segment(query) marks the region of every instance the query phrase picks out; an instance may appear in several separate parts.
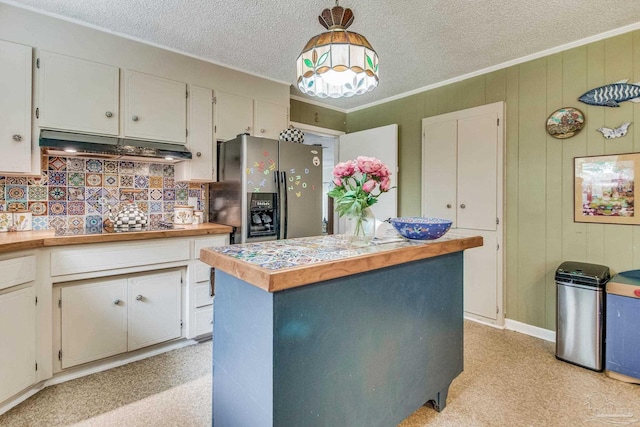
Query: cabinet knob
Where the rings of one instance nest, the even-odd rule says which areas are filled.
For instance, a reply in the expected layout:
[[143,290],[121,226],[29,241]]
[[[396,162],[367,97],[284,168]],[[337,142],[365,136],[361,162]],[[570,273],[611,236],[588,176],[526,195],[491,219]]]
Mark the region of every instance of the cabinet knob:
[[261,133],[265,133],[266,130],[263,128],[261,128],[260,131]]
[[249,126],[248,126],[244,129],[247,131],[248,131],[252,128]]
[[201,155],[201,152],[197,152],[196,155],[197,157],[201,157],[202,153]]
[[461,204],[460,207],[462,209],[466,208],[466,205],[465,204]]
[[133,115],[135,116],[132,116],[132,120],[135,121],[139,121],[139,117],[137,115]]
[[106,117],[111,118],[113,115],[114,114],[110,111],[106,111],[105,114]]
[[114,305],[119,305],[120,301],[119,299],[115,299],[113,302]]
[[22,136],[18,134],[14,134],[12,137],[13,140],[17,142],[20,142],[22,140]]
[[137,295],[136,298],[136,300],[141,301],[143,298],[143,296],[141,295]]
[[447,204],[446,207],[450,209],[452,206],[451,204]]

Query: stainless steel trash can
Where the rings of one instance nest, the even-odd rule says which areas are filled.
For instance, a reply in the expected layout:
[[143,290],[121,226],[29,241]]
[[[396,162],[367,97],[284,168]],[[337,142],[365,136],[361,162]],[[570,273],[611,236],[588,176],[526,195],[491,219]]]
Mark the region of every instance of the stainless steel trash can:
[[609,268],[601,265],[569,261],[562,263],[556,271],[555,277],[557,293],[556,316],[556,358],[596,371],[602,371],[603,367],[604,301],[604,288],[610,277]]

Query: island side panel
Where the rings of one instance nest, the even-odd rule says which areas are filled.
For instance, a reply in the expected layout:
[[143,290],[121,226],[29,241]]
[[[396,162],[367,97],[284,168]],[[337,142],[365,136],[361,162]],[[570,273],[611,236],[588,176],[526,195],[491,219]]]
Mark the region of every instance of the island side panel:
[[450,382],[463,370],[463,287],[462,252],[449,254],[274,293],[274,426],[395,426],[429,400],[438,400],[442,410]]
[[256,427],[260,426],[273,427],[273,295],[217,269],[215,275],[213,355],[213,402],[212,425],[219,426]]

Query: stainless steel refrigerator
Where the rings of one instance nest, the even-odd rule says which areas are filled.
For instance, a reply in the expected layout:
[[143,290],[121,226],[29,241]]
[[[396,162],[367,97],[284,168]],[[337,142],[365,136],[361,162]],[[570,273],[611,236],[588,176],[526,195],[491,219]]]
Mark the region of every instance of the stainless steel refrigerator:
[[262,138],[242,134],[234,139],[218,143],[218,182],[210,184],[209,205],[209,221],[229,225],[236,228],[232,236],[232,243],[240,243],[320,235],[322,231],[322,147]]

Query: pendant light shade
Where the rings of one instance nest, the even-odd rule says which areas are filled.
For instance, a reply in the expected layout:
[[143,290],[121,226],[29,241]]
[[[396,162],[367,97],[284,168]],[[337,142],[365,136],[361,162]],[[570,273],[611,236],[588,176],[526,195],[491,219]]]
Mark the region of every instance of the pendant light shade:
[[378,84],[378,56],[365,37],[360,34],[345,30],[350,26],[354,19],[353,12],[349,9],[338,6],[336,0],[336,6],[331,9],[324,9],[319,17],[320,24],[329,30],[310,39],[303,49],[297,60],[297,84],[300,91],[311,96],[337,98],[363,94],[374,89]]

